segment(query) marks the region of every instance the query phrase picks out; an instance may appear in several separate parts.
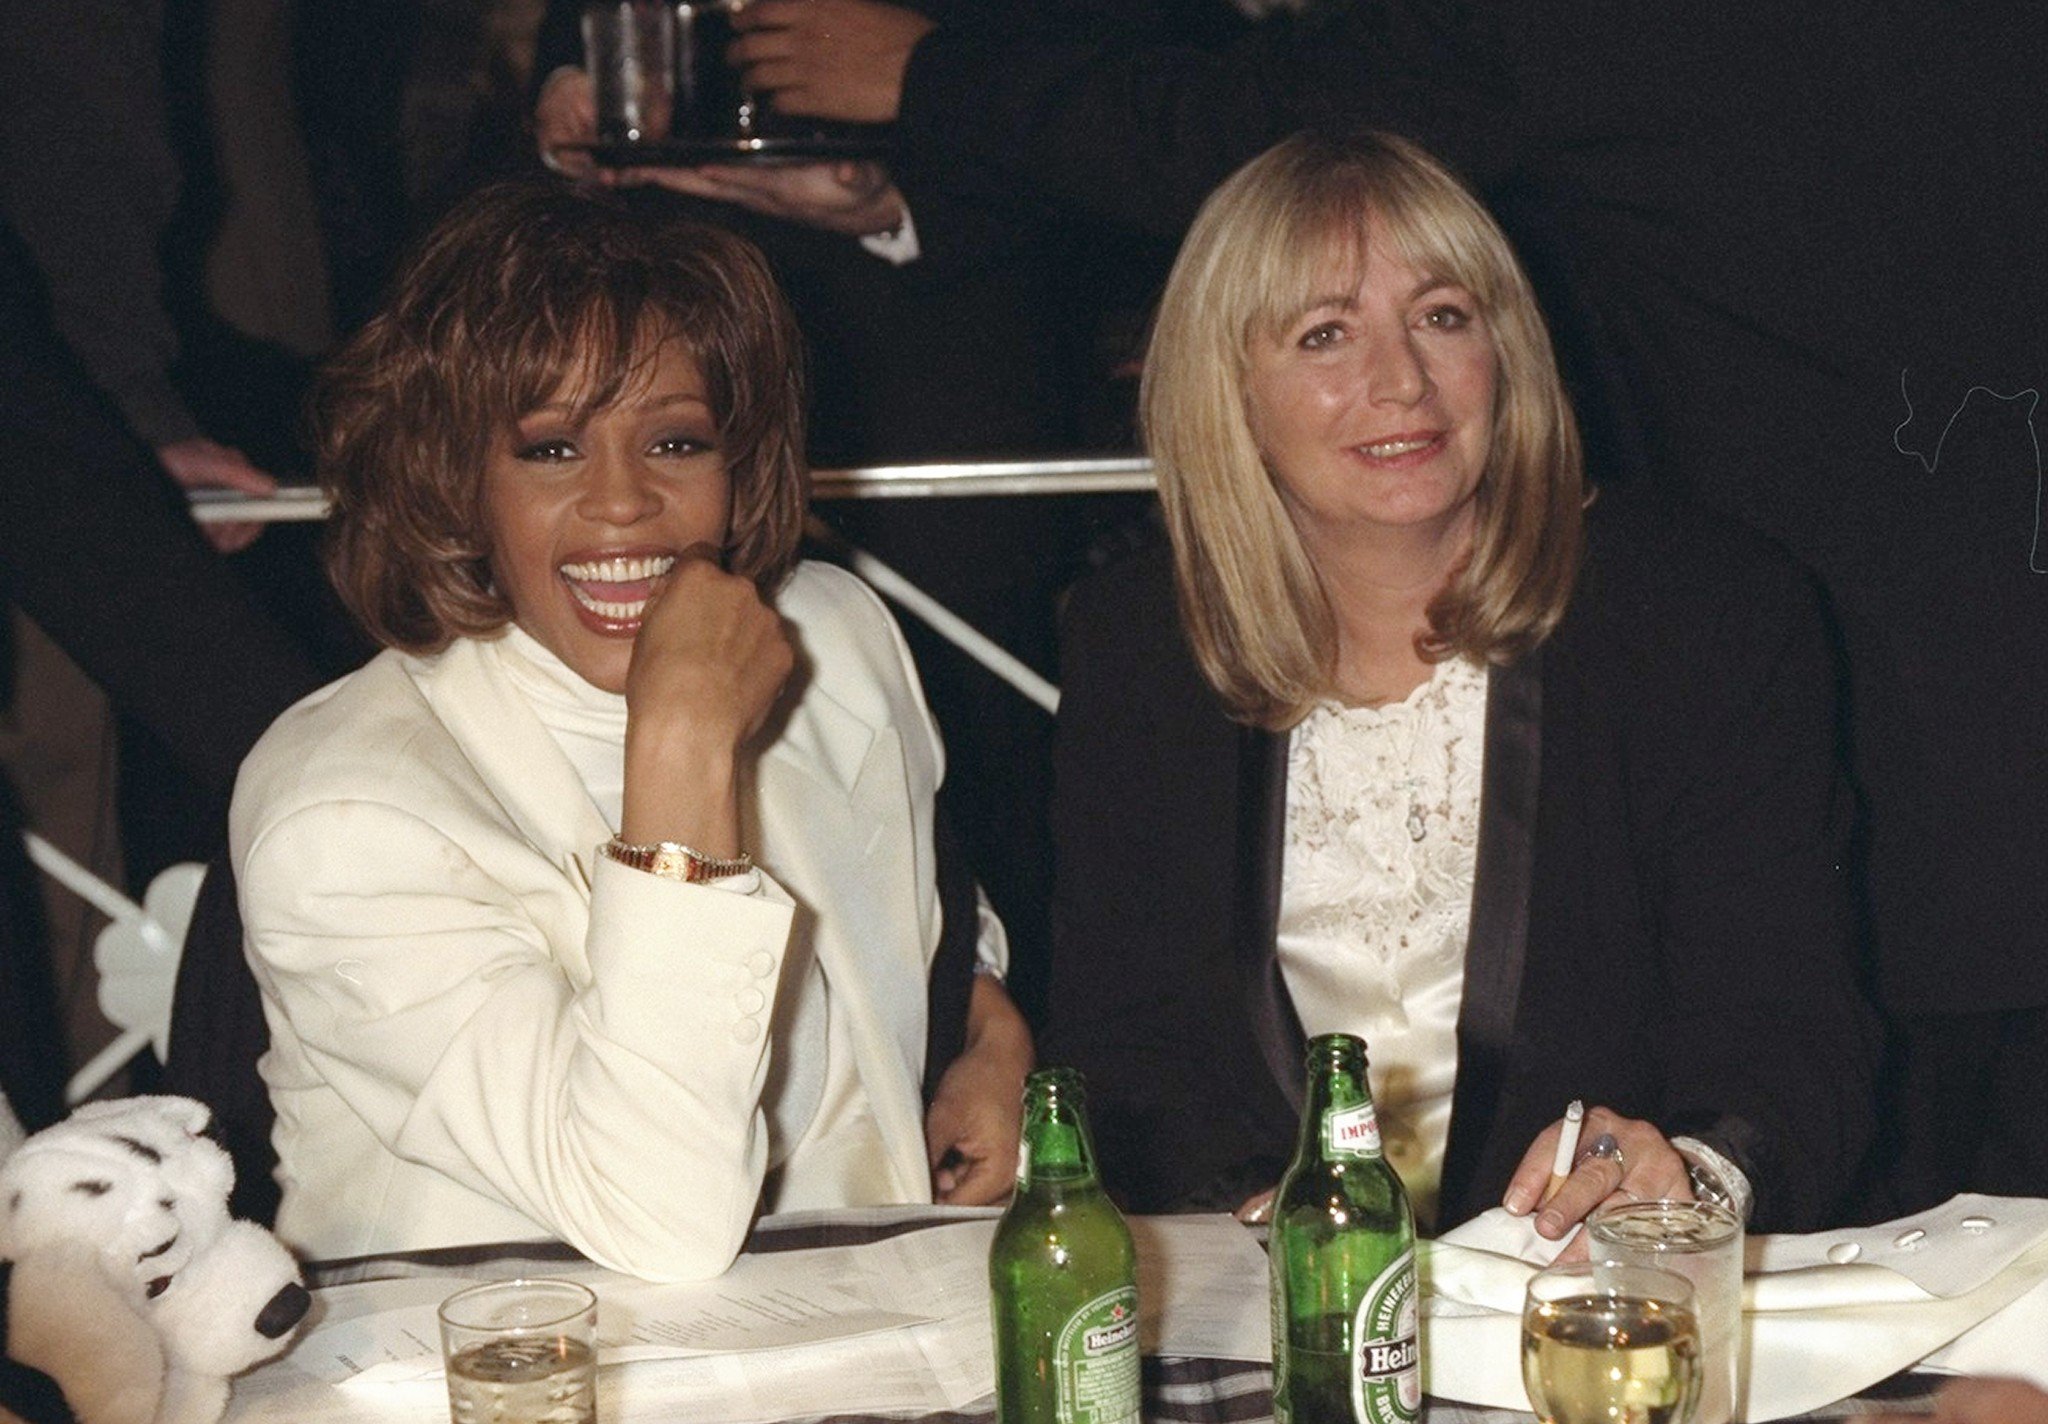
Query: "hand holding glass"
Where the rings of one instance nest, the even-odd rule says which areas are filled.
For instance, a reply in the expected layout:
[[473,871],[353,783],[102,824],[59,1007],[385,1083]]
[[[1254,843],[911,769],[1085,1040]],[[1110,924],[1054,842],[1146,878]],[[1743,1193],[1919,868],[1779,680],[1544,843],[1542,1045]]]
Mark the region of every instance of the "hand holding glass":
[[1699,1335],[1691,1283],[1671,1272],[1612,1264],[1580,1263],[1540,1271],[1528,1285],[1522,1327],[1522,1370],[1531,1405],[1544,1424],[1689,1424],[1699,1395]]

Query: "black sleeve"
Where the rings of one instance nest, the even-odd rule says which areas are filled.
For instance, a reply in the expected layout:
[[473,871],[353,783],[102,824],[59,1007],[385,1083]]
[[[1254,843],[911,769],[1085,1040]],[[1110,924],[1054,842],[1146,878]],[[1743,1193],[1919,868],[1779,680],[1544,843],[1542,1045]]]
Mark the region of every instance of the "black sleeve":
[[204,542],[171,481],[49,329],[47,315],[35,300],[36,277],[10,231],[0,232],[0,417],[9,434],[0,472],[0,595],[21,608],[105,690],[118,710],[147,727],[211,790],[225,795],[243,756],[279,712],[319,682],[313,667],[285,633],[253,603],[221,557]]
[[171,376],[179,345],[166,305],[159,248],[179,197],[180,176],[164,113],[162,4],[129,0],[72,0],[63,5],[0,1],[0,170],[0,201],[50,284],[55,327],[132,427],[152,444],[170,443],[200,433]]
[[1721,656],[1703,667],[1684,737],[1688,770],[1660,849],[1662,869],[1655,900],[1674,1011],[1664,1035],[1667,1131],[1693,1132],[1726,1151],[1752,1176],[1759,1230],[1813,1230],[1826,1221],[1854,1174],[1874,1128],[1876,1025],[1856,973],[1856,921],[1850,875],[1851,797],[1841,769],[1835,663],[1812,584],[1785,559],[1737,563],[1719,625],[1699,630]]
[[[1538,837],[1540,945],[1533,929],[1521,1031],[1532,1039],[1530,1074],[1564,1061],[1573,1077],[1597,1084],[1612,1069],[1610,1105],[1722,1148],[1752,1180],[1757,1231],[1812,1231],[1832,1220],[1873,1132],[1877,1033],[1858,969],[1858,923],[1850,856],[1852,801],[1842,766],[1837,660],[1813,581],[1781,551],[1726,521],[1606,491],[1591,514],[1588,563],[1545,681],[1544,779],[1556,781]],[[1544,1116],[1579,1089],[1556,1078]]]

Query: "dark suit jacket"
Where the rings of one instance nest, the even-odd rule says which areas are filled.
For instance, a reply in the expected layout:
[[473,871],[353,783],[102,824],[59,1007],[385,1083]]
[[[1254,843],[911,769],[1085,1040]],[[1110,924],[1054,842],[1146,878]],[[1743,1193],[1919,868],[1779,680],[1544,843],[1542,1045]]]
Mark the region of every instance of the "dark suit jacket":
[[[1719,1141],[1756,1186],[1758,1230],[1812,1230],[1844,1188],[1871,1129],[1874,1032],[1850,971],[1851,908],[1844,866],[1847,800],[1835,753],[1834,675],[1809,587],[1785,558],[1728,525],[1652,512],[1610,496],[1596,504],[1589,553],[1567,618],[1538,652],[1490,673],[1481,831],[1441,1218],[1449,1226],[1495,1203],[1530,1140],[1575,1097]],[[1287,739],[1231,723],[1197,672],[1179,631],[1164,550],[1116,566],[1076,592],[1069,611],[1056,780],[1057,897],[1053,1005],[1045,1057],[1086,1071],[1106,1179],[1137,1210],[1229,1206],[1278,1179],[1296,1132],[1304,1045],[1274,954]]]

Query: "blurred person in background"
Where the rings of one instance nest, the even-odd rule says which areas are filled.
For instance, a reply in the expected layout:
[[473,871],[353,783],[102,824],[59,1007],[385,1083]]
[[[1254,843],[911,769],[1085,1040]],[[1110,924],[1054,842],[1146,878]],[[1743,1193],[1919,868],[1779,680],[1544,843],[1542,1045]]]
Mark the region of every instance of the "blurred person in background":
[[[121,713],[148,727],[212,804],[223,828],[226,800],[242,758],[273,717],[320,680],[296,644],[251,598],[194,527],[174,482],[56,335],[39,275],[10,226],[0,222],[0,407],[10,434],[0,476],[0,595],[33,619]],[[0,1087],[31,1131],[60,1117],[68,1062],[40,892],[19,837],[24,827],[9,787],[0,779]]]
[[[88,0],[56,6],[0,0],[0,198],[32,263],[58,336],[125,422],[181,488],[264,496],[292,462],[294,422],[305,360],[327,340],[323,281],[289,109],[280,0],[218,0],[166,7],[161,0]],[[118,720],[98,691],[105,678],[84,675],[30,619],[15,611],[4,633],[14,692],[0,729],[0,760],[11,769],[31,824],[111,884],[139,889],[169,862],[205,855],[221,832],[222,784],[194,777],[187,757],[141,722]],[[311,530],[295,530],[252,551],[260,524],[208,523],[204,536],[223,552],[243,551],[238,570],[276,617],[312,646],[325,606],[312,594]],[[52,881],[46,907],[71,1061],[81,1061],[111,1034],[93,1002],[90,953],[98,916]],[[352,653],[341,635],[322,648],[331,665],[345,666]]]

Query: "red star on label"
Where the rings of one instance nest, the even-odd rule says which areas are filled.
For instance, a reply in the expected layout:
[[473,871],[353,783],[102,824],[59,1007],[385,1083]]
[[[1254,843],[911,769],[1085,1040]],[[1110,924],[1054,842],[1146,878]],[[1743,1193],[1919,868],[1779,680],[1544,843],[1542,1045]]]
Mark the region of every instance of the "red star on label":
[[1112,1312],[1112,1321],[1119,1321],[1126,1315],[1127,1311],[1123,1305],[1119,1304],[1113,1307]]

